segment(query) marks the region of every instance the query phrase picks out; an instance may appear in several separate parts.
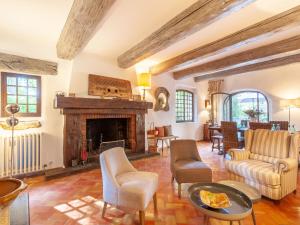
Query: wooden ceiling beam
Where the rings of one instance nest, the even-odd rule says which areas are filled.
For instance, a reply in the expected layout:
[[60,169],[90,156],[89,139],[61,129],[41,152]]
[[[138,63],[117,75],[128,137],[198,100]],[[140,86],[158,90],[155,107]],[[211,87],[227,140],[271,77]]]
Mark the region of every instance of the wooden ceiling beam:
[[199,82],[210,79],[213,79],[235,75],[243,74],[244,73],[273,68],[290,64],[295,63],[300,63],[300,54],[293,54],[295,55],[291,55],[277,58],[266,61],[240,67],[211,73],[200,76],[194,78],[195,82]]
[[287,54],[290,52],[300,49],[300,35],[298,35],[293,37],[286,39],[270,44],[264,46],[249,50],[229,56],[213,61],[181,70],[173,73],[173,76],[175,80],[186,78],[195,75],[195,74],[200,75],[205,74],[211,71],[215,71],[222,70],[226,68],[227,70],[233,68],[238,67],[242,64],[243,66],[264,61],[269,60],[273,58],[280,54]]
[[170,70],[178,67],[187,65],[191,63],[196,62],[206,57],[211,56],[231,50],[242,45],[249,44],[247,43],[263,40],[270,37],[270,35],[274,34],[292,27],[300,26],[300,5],[289,10],[257,23],[239,31],[215,41],[199,47],[193,50],[187,52],[165,61],[159,64],[152,67],[151,70],[152,74],[159,74]]
[[146,38],[118,57],[118,65],[122,68],[127,68],[141,61],[179,41],[185,38],[204,27],[236,10],[237,10],[256,0],[198,0],[198,1],[179,14]]
[[97,27],[115,1],[116,0],[74,0],[73,4],[59,39],[56,46],[57,52],[57,56],[60,58],[67,59],[71,60],[83,49],[95,33]]
[[44,75],[57,75],[57,63],[53,62],[36,59],[30,58],[14,55],[4,53],[0,53],[0,71],[9,72],[17,72],[29,74]]

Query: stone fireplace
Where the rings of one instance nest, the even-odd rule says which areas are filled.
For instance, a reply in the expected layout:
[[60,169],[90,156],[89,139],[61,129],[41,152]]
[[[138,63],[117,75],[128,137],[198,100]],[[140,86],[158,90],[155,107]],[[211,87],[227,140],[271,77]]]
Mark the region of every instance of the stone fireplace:
[[105,99],[85,98],[69,97],[57,96],[56,101],[56,107],[61,109],[65,119],[64,126],[64,164],[66,168],[72,166],[72,160],[76,159],[80,159],[80,155],[81,149],[89,150],[92,144],[93,151],[97,149],[101,141],[111,141],[121,139],[125,139],[125,147],[129,149],[131,153],[141,153],[145,152],[145,115],[148,109],[152,108],[153,104],[149,102],[133,101],[118,99]]

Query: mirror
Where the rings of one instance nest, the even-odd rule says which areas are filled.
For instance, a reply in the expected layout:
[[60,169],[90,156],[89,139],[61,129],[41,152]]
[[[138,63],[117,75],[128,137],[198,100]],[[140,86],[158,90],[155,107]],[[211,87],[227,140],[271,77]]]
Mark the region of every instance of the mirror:
[[165,111],[169,111],[169,102],[168,104],[169,93],[167,89],[163,87],[160,87],[156,89],[155,94],[155,98],[156,102],[155,104],[154,111],[161,111],[159,110]]

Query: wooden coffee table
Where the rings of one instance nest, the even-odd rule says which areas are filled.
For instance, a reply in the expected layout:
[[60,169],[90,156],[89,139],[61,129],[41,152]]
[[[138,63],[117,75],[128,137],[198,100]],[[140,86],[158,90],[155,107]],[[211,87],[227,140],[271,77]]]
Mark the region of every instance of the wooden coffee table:
[[[222,180],[224,181],[219,181],[218,183],[226,185],[236,189],[242,192],[248,196],[252,201],[254,203],[260,200],[261,199],[261,195],[259,191],[253,187],[245,183],[240,182],[231,180]],[[252,217],[254,225],[256,225],[256,220],[254,212],[254,209],[252,209]]]
[[[230,221],[230,225],[235,221],[239,222],[248,216],[252,213],[252,201],[247,195],[240,191],[227,185],[216,183],[198,183],[192,185],[188,190],[189,194],[189,198],[193,205],[199,209],[204,215],[204,220],[205,220],[204,224],[209,224],[209,219],[212,218],[225,221]],[[231,203],[231,207],[219,209],[212,208],[206,205],[201,201],[200,194],[200,190],[204,190],[216,193],[226,193]]]

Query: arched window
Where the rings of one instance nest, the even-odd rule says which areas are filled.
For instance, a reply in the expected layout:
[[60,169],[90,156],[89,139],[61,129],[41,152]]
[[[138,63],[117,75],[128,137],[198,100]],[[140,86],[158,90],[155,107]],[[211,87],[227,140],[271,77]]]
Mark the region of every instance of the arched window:
[[190,122],[194,121],[194,104],[193,93],[189,91],[185,90],[176,90],[176,122]]
[[259,122],[268,122],[269,120],[269,105],[267,97],[265,95],[258,91],[241,91],[232,94],[228,96],[224,103],[224,107],[226,104],[230,108],[229,112],[230,120],[239,123],[243,120],[249,120],[249,115],[248,115],[244,112],[248,110],[253,110],[259,112],[257,118]]

